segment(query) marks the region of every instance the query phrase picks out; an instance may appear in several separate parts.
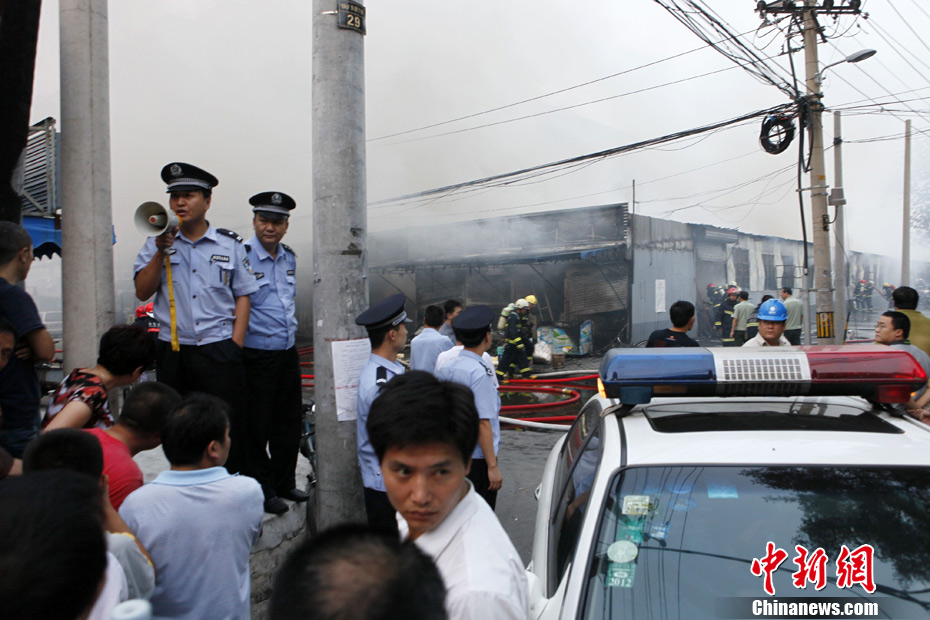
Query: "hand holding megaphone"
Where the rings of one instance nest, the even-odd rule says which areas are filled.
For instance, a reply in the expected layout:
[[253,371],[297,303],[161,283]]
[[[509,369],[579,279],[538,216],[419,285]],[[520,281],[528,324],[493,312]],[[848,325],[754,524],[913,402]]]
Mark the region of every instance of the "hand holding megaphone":
[[137,208],[134,217],[135,226],[143,235],[156,237],[156,245],[161,252],[165,253],[173,245],[175,232],[182,222],[173,212],[156,202],[145,202]]

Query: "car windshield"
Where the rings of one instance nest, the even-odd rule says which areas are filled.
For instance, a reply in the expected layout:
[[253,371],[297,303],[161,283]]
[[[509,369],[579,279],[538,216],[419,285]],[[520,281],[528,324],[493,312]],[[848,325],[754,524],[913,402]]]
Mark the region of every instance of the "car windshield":
[[[879,603],[882,617],[930,618],[930,469],[922,467],[799,467],[693,466],[689,467],[634,467],[616,474],[601,517],[586,580],[582,618],[678,618],[701,619],[754,617],[750,610],[753,600],[815,600],[809,597],[842,597],[843,601]],[[771,570],[771,595],[765,591],[767,568]],[[875,592],[867,592],[871,572]]]

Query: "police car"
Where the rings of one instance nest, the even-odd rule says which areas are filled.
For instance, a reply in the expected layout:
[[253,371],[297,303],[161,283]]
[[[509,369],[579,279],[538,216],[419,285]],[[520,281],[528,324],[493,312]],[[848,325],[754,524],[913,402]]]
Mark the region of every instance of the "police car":
[[533,620],[564,618],[650,618],[851,617],[930,618],[930,428],[891,409],[928,381],[924,372],[909,354],[877,345],[739,349],[614,349],[600,365],[600,393],[585,404],[575,423],[553,449],[543,470],[532,558],[527,570]]

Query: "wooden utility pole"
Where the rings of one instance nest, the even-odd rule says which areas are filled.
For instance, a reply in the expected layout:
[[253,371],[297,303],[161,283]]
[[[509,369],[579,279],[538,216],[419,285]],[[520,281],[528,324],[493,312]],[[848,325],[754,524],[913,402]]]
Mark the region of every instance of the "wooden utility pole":
[[[363,520],[362,484],[357,462],[355,419],[340,421],[337,416],[333,348],[352,340],[367,338],[366,330],[354,324],[354,318],[367,307],[367,213],[364,72],[364,6],[349,0],[313,0],[312,103],[313,233],[313,327],[318,475],[315,511],[316,526],[322,528],[343,522]],[[341,393],[352,388],[340,384]]]

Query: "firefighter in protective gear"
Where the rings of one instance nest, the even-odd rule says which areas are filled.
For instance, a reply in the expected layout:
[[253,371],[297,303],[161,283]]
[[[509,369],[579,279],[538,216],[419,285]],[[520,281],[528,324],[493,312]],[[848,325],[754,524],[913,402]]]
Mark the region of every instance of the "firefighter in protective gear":
[[529,303],[524,299],[520,299],[515,304],[516,311],[510,313],[507,319],[504,350],[499,361],[497,371],[499,380],[504,381],[515,374],[530,374],[531,370],[526,353],[526,344],[521,334],[521,319],[529,312]]
[[722,346],[726,347],[735,346],[734,338],[730,337],[734,309],[738,301],[738,289],[734,287],[730,287],[727,291],[727,297],[715,307],[715,321],[714,325],[715,331],[721,336]]
[[515,304],[511,303],[504,307],[501,312],[498,322],[497,327],[498,331],[502,332],[506,329],[508,317],[516,310]]
[[537,298],[532,294],[526,296],[524,299],[527,303],[526,313],[521,315],[521,336],[526,346],[527,358],[531,368],[534,361],[535,339],[536,335],[535,330],[535,325],[531,313],[537,302]]

